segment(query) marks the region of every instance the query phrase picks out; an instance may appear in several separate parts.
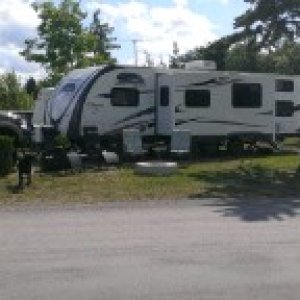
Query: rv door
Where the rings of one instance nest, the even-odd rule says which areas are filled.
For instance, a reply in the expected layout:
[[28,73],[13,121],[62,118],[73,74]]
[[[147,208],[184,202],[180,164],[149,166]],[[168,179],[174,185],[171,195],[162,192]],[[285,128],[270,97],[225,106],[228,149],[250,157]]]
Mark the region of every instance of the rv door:
[[157,90],[156,113],[156,135],[171,135],[175,125],[175,111],[173,99],[172,100],[173,90],[172,77],[167,74],[157,74]]

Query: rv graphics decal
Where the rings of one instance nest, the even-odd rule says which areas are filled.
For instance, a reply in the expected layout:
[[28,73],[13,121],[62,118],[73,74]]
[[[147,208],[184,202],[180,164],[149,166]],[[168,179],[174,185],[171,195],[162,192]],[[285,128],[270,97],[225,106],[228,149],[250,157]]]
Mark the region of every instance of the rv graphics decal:
[[259,113],[256,114],[258,115],[273,115],[273,110],[268,111]]
[[133,120],[140,117],[153,114],[155,111],[155,107],[153,106],[146,109],[133,114],[129,115],[126,117],[116,122],[114,123],[116,124],[120,124],[129,121]]
[[178,90],[181,90],[182,88],[197,87],[204,86],[202,87],[209,86],[221,86],[239,82],[241,81],[241,79],[225,77],[216,77],[202,82],[198,82],[180,86],[181,89]]
[[93,86],[97,79],[98,79],[106,74],[118,69],[122,69],[124,67],[112,65],[109,65],[99,70],[90,81],[79,96],[78,100],[76,104],[69,124],[70,124],[68,130],[67,135],[71,140],[74,139],[78,138],[80,134],[80,130],[81,118],[84,104],[86,100],[88,94],[92,86]]
[[144,132],[147,128],[151,128],[154,127],[154,119],[150,119],[152,120],[145,121],[141,121],[124,125],[109,131],[104,134],[107,135],[111,135],[118,134],[122,135],[124,129],[136,128],[139,129],[140,132]]
[[201,124],[199,123],[205,124],[203,123],[210,124],[220,124],[238,126],[242,126],[256,128],[262,128],[267,126],[261,125],[251,124],[233,121],[223,120],[207,120],[203,117],[199,117],[197,118],[193,118],[184,120],[182,119],[177,119],[175,123],[176,126],[180,126],[184,124],[192,123],[196,123]]

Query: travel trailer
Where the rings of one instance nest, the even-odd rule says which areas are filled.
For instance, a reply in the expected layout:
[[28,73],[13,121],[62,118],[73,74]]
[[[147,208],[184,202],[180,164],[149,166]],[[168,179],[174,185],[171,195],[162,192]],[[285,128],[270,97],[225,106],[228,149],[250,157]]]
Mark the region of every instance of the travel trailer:
[[46,124],[47,105],[48,101],[51,97],[55,89],[56,88],[50,87],[52,88],[42,88],[39,93],[37,98],[36,101],[34,109],[32,123],[36,125],[42,125]]
[[298,135],[300,131],[300,77],[271,74],[243,73],[219,71],[214,70],[213,64],[198,64],[193,62],[184,69],[165,69],[145,67],[106,65],[72,71],[61,80],[49,98],[35,114],[34,119],[43,120],[43,126],[52,126],[56,131],[65,135],[74,143],[84,147],[87,140],[105,149],[114,146],[121,150],[124,130],[134,128],[139,131],[144,149],[149,149],[154,142],[162,141],[169,146],[173,130],[187,130],[191,138],[191,145],[195,149],[207,146],[217,146],[224,143],[230,149],[241,147],[246,143],[255,143],[259,141],[273,142],[286,137]]
[[20,111],[9,111],[5,110],[7,111],[0,111],[0,135],[10,136],[14,141],[16,145],[17,144],[22,141],[25,136],[25,133],[29,130],[28,125],[29,125],[26,119],[26,116],[30,116],[30,112]]

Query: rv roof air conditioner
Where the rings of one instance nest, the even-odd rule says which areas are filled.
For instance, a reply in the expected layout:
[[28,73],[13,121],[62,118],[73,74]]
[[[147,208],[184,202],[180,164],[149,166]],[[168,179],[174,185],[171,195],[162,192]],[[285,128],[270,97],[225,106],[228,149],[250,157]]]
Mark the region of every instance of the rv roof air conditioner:
[[193,61],[192,61],[185,63],[185,69],[190,70],[216,70],[216,64],[214,61],[204,60],[195,60]]

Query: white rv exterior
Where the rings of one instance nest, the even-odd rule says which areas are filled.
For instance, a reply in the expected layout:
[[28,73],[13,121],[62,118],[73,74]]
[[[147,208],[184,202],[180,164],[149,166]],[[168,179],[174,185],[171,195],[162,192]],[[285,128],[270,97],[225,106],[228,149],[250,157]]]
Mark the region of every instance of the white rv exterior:
[[300,76],[284,76],[272,74],[256,74],[219,71],[208,69],[204,70],[166,69],[110,65],[94,67],[73,71],[61,80],[47,104],[45,125],[51,125],[74,141],[82,140],[86,134],[92,133],[98,136],[101,144],[121,141],[123,129],[138,128],[145,141],[158,137],[166,138],[170,137],[174,129],[186,129],[190,131],[193,140],[199,143],[214,142],[218,143],[233,138],[257,140],[264,139],[270,140],[279,136],[298,135],[300,128],[300,111],[293,109],[300,106]]
[[55,88],[42,88],[39,93],[37,98],[36,101],[34,109],[32,123],[36,125],[42,125],[46,123],[46,115],[47,109],[46,109],[48,104],[47,103],[53,94]]
[[[292,76],[283,76],[268,74],[239,73],[235,72],[205,71],[192,72],[176,71],[171,74],[164,74],[161,79],[170,83],[170,101],[175,108],[170,110],[169,117],[176,128],[190,130],[192,136],[197,137],[201,140],[216,140],[228,137],[239,137],[268,138],[274,134],[283,136],[294,135],[299,132],[300,124],[300,113],[293,110],[300,102],[300,77]],[[167,130],[162,134],[171,134]]]

